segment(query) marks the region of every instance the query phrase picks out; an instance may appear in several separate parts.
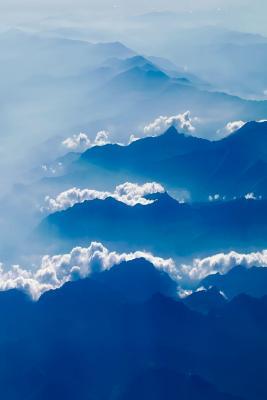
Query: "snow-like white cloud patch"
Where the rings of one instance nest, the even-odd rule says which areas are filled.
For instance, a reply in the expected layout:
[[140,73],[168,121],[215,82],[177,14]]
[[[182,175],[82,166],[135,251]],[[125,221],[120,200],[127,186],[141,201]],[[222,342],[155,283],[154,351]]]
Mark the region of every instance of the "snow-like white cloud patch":
[[67,282],[88,277],[93,273],[108,270],[124,261],[130,261],[135,259],[144,258],[155,266],[155,268],[165,271],[175,278],[177,274],[173,259],[165,259],[153,256],[151,253],[140,251],[129,253],[123,253],[111,252],[100,243],[92,242],[88,248],[76,247],[70,253],[52,256],[47,255],[42,258],[39,268],[28,270],[24,269],[19,266],[13,266],[7,271],[1,263],[0,265],[0,290],[18,289],[26,291],[34,300],[38,300],[41,295],[47,291],[59,288]]
[[217,134],[223,137],[227,136],[240,129],[247,123],[241,120],[237,120],[239,121],[232,121],[228,122],[224,128],[217,131]]
[[109,197],[111,197],[128,205],[133,206],[137,204],[147,205],[152,203],[154,200],[147,200],[144,196],[157,193],[163,193],[165,190],[162,185],[155,182],[151,182],[140,185],[128,182],[117,186],[113,192],[103,191],[99,191],[91,189],[86,189],[72,188],[59,194],[55,199],[48,196],[45,199],[45,205],[42,209],[43,211],[52,212],[62,211],[79,203],[86,201],[98,199],[103,200]]
[[246,200],[257,200],[257,198],[253,192],[249,193],[248,193],[244,196]]
[[102,146],[110,143],[109,136],[109,132],[107,131],[101,131],[96,134],[96,135],[95,139],[93,141],[89,138],[87,134],[85,133],[74,134],[74,135],[66,139],[62,142],[63,146],[67,148],[68,150],[78,152],[83,152],[92,147],[97,146]]
[[187,111],[184,113],[173,116],[167,117],[169,116],[160,116],[146,126],[144,128],[144,134],[148,136],[155,136],[160,134],[166,131],[169,127],[173,126],[177,128],[179,132],[186,133],[192,133],[196,130],[193,124],[197,119],[191,117],[190,111]]
[[210,202],[217,201],[222,201],[226,199],[226,197],[224,196],[219,195],[221,194],[216,194],[214,195],[209,195],[208,199]]

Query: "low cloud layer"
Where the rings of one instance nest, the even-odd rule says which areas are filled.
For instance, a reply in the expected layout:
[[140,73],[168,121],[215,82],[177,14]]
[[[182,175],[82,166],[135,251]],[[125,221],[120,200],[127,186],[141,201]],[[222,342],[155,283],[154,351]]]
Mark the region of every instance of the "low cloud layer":
[[160,184],[153,182],[140,185],[127,182],[116,187],[113,193],[111,192],[105,192],[89,189],[72,188],[59,194],[55,199],[48,196],[45,199],[45,205],[43,209],[45,211],[51,213],[64,210],[77,204],[85,201],[99,199],[103,200],[109,197],[111,197],[128,205],[133,206],[137,204],[147,205],[152,203],[153,201],[145,198],[146,195],[157,193],[163,193],[165,190]]
[[100,243],[93,242],[88,248],[77,247],[67,254],[51,256],[44,256],[41,261],[40,266],[34,270],[28,270],[24,269],[19,266],[13,266],[10,270],[5,270],[4,266],[0,264],[0,290],[18,289],[26,291],[34,300],[38,300],[41,295],[47,291],[59,288],[67,282],[83,279],[89,276],[93,273],[108,270],[114,266],[124,261],[130,261],[136,259],[143,258],[150,262],[157,268],[165,271],[172,276],[176,275],[175,265],[173,259],[165,259],[153,256],[151,253],[139,251],[131,253],[124,253],[110,252]]
[[95,138],[92,142],[86,133],[80,133],[66,139],[62,142],[62,145],[68,149],[68,150],[78,152],[83,152],[92,147],[97,146],[102,146],[110,143],[109,136],[109,132],[107,131],[101,131],[96,134]]
[[228,253],[222,253],[201,259],[197,258],[190,263],[186,264],[182,264],[179,268],[179,273],[182,278],[191,280],[192,281],[199,281],[212,274],[219,273],[224,274],[228,272],[236,266],[241,265],[245,267],[250,268],[254,266],[259,267],[267,267],[267,250],[264,250],[260,252],[254,252],[245,254],[239,253],[233,251]]
[[167,130],[169,127],[173,126],[177,128],[177,130],[183,133],[192,133],[196,130],[193,124],[196,120],[191,117],[190,111],[186,111],[185,113],[174,116],[166,117],[168,116],[161,116],[156,119],[148,125],[144,127],[144,134],[148,136],[155,136],[160,134]]
[[193,292],[188,287],[189,281],[193,286],[209,275],[217,273],[225,274],[236,266],[241,265],[247,268],[256,267],[267,267],[267,250],[245,254],[238,253],[233,251],[227,254],[222,253],[201,259],[197,258],[185,264],[181,264],[175,263],[173,259],[165,259],[157,257],[146,251],[139,251],[128,253],[123,253],[111,252],[100,243],[92,242],[88,248],[76,247],[70,253],[52,256],[47,255],[42,258],[38,268],[25,269],[16,265],[7,270],[2,263],[0,266],[0,290],[18,289],[27,292],[34,300],[38,300],[41,295],[47,291],[59,288],[67,282],[83,279],[94,273],[105,271],[122,262],[143,258],[150,262],[158,269],[167,273],[173,280],[177,282],[178,292],[183,298]]

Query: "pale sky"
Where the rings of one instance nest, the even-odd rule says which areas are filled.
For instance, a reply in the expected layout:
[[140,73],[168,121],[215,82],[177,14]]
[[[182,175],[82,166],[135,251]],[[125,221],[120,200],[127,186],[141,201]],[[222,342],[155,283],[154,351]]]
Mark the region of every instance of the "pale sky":
[[245,31],[264,33],[267,35],[266,19],[267,11],[267,0],[159,0],[74,0],[0,0],[0,23],[14,25],[20,23],[31,23],[39,19],[52,18],[60,18],[76,19],[80,16],[89,18],[96,15],[99,19],[108,17],[121,16],[125,15],[130,16],[158,11],[187,12],[200,13],[200,18],[205,12],[210,18],[210,23],[213,23],[213,16],[218,19],[218,13],[221,13],[220,23],[225,26]]

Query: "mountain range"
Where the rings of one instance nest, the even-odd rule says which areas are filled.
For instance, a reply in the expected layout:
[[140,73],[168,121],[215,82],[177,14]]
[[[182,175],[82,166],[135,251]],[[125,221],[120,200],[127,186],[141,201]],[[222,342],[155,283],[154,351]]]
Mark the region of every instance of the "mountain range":
[[124,263],[98,276],[65,284],[62,288],[45,293],[38,302],[33,302],[23,293],[16,290],[0,292],[0,312],[1,318],[0,345],[1,361],[0,365],[2,394],[6,400],[30,397],[34,400],[63,397],[70,400],[74,395],[80,399],[111,399],[120,400],[136,398],[145,399],[153,394],[155,399],[169,399],[178,398],[184,400],[206,399],[215,400],[262,400],[266,398],[266,386],[262,384],[266,371],[267,298],[253,298],[243,294],[217,307],[207,313],[194,311],[177,299],[158,292],[159,284],[172,290],[172,283],[162,272],[157,272],[143,260],[135,260],[128,265]]
[[140,139],[126,146],[111,144],[104,146],[91,148],[83,153],[78,160],[70,166],[65,176],[56,181],[57,185],[64,181],[65,185],[85,185],[99,180],[110,186],[111,182],[117,184],[124,180],[150,180],[158,181],[168,190],[179,190],[187,192],[189,197],[193,201],[207,201],[210,195],[218,194],[222,198],[231,199],[244,196],[249,193],[253,193],[258,197],[266,197],[267,159],[266,147],[267,141],[267,122],[249,122],[237,131],[218,141],[210,141],[180,133],[172,126],[162,135]]
[[[265,118],[267,108],[266,101],[247,100],[214,90],[192,74],[182,70],[171,71],[158,65],[156,60],[137,53],[118,42],[96,44],[85,41],[43,36],[18,30],[12,30],[0,33],[0,60],[3,66],[2,75],[2,89],[0,101],[6,105],[0,111],[1,124],[0,128],[7,133],[1,139],[2,154],[1,161],[4,167],[13,148],[17,145],[17,151],[12,155],[14,168],[11,172],[16,178],[19,172],[45,161],[41,150],[47,140],[52,139],[49,147],[51,160],[55,157],[60,141],[75,133],[87,131],[91,137],[100,130],[110,130],[115,140],[125,142],[131,132],[142,133],[145,127],[161,115],[172,116],[189,110],[193,116],[198,118],[198,135],[205,137],[217,137],[216,131],[223,128],[229,121],[242,120],[256,120]],[[4,179],[3,189],[10,183],[10,179]],[[20,65],[19,71],[15,66]]]
[[[46,7],[25,6],[21,15],[13,6],[19,28],[3,28],[11,21],[10,8],[5,7],[4,25],[0,29],[0,226],[0,397],[8,400],[267,400],[267,343],[267,85],[266,70],[267,38],[261,35],[234,31],[220,26],[235,26],[245,20],[250,26],[254,14],[263,19],[255,5],[240,11],[235,7],[185,4],[173,5],[179,12],[159,11],[133,17],[134,9],[153,10],[150,6],[124,0],[125,4],[101,5],[72,5],[73,14],[54,3],[59,12],[43,19]],[[28,26],[23,21],[26,15],[32,20]],[[252,11],[249,21],[244,10]]]
[[171,256],[184,256],[212,254],[223,251],[227,252],[233,250],[243,252],[247,252],[266,248],[267,226],[267,200],[254,200],[240,199],[227,202],[223,201],[200,203],[180,203],[166,193],[149,196],[146,198],[155,200],[152,204],[131,206],[125,204],[110,197],[104,200],[90,200],[79,203],[65,210],[53,213],[46,217],[34,232],[34,236],[42,239],[42,243],[55,246],[55,251],[70,249],[78,245],[86,245],[92,241],[99,241],[109,246],[114,245],[121,250],[130,250],[144,248],[156,254]]

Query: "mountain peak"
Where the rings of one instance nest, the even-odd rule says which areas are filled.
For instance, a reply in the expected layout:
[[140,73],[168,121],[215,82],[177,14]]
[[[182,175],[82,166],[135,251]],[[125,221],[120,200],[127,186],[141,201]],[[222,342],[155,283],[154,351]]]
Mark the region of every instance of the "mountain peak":
[[[160,136],[168,136],[170,137],[175,136],[181,133],[178,132],[178,131],[174,125],[172,125]],[[180,134],[182,135],[183,135],[185,134]]]
[[176,201],[165,191],[166,192],[161,192],[150,194],[143,196],[148,200],[152,200],[157,201],[155,200],[170,201]]

